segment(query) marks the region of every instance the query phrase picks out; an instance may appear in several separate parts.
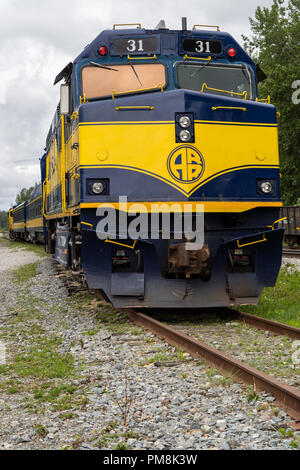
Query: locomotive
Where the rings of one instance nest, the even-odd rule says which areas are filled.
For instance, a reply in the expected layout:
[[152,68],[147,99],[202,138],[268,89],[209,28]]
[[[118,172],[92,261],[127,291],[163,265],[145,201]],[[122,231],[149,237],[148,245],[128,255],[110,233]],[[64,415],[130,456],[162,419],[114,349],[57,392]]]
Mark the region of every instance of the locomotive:
[[[180,30],[169,30],[162,19],[155,29],[144,29],[140,24],[114,25],[113,29],[103,31],[70,63],[56,76],[54,85],[62,81],[59,102],[47,137],[45,151],[41,159],[42,217],[42,235],[47,249],[61,264],[83,272],[90,288],[100,290],[117,307],[190,308],[256,304],[264,287],[275,285],[281,262],[283,227],[279,226],[281,205],[277,122],[278,114],[269,99],[258,99],[257,84],[267,76],[232,36],[213,26],[195,25],[189,30],[184,18]],[[17,215],[26,212],[27,203],[12,210],[11,217],[17,230],[26,230],[17,223]],[[183,233],[177,228],[188,220],[191,231]],[[165,220],[169,223],[169,235],[165,236]],[[198,215],[203,224],[197,225]]]

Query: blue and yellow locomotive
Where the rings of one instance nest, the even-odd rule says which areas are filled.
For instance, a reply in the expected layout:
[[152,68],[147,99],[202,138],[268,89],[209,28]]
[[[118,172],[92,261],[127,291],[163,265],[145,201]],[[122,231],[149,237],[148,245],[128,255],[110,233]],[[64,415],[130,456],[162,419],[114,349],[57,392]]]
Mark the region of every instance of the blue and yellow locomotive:
[[[147,30],[138,25],[115,25],[113,29],[104,31],[71,63],[56,77],[55,84],[63,80],[60,100],[47,138],[46,151],[41,160],[43,196],[43,211],[47,249],[64,265],[83,270],[89,287],[101,290],[117,307],[162,307],[170,308],[209,307],[257,303],[263,287],[274,285],[280,268],[283,230],[277,226],[281,204],[276,108],[268,100],[258,100],[257,83],[266,76],[229,33],[197,24],[189,31],[184,20],[182,30],[168,30],[162,20],[156,29]],[[189,213],[194,227],[197,212],[204,211],[204,243],[195,243],[185,235],[178,237],[175,220]],[[116,213],[116,234],[107,229],[104,237],[99,237],[98,228],[106,209]],[[124,236],[124,220],[128,227],[138,212],[147,226],[138,237]],[[163,221],[167,215],[170,222],[170,235],[168,239],[162,237]],[[153,211],[159,227],[158,234],[152,233]]]

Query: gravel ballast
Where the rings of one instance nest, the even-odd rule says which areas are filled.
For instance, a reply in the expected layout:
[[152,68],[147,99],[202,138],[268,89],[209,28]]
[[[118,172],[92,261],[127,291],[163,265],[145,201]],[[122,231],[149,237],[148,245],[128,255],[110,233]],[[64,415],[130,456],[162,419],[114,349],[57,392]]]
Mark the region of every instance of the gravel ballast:
[[[39,259],[37,275],[16,286],[14,278],[7,270],[19,265],[20,253],[0,246],[2,266],[0,276],[0,337],[6,348],[6,364],[0,365],[0,449],[176,449],[292,449],[300,435],[289,428],[291,420],[284,411],[277,409],[272,396],[254,391],[223,376],[203,363],[167,345],[149,333],[128,322],[123,316],[89,294],[85,300],[82,296],[68,296],[62,280],[57,274],[53,260],[49,258]],[[48,354],[53,354],[59,365],[52,377],[36,376],[28,372],[33,356],[44,350]],[[22,250],[23,264],[36,262],[36,255]],[[58,360],[69,361],[65,370]],[[21,368],[23,362],[28,356],[28,366]]]

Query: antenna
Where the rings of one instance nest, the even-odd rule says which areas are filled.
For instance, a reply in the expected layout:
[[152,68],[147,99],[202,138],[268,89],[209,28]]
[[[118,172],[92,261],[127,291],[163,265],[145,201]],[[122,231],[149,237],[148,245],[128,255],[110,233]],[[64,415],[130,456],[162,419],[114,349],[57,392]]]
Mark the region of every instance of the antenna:
[[186,17],[182,17],[182,30],[185,31],[187,30],[187,19]]

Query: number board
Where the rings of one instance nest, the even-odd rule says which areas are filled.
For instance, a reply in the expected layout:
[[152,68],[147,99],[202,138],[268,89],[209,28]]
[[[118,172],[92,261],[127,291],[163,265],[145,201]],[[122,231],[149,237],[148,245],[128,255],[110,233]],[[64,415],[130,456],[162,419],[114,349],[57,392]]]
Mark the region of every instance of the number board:
[[223,50],[223,46],[221,41],[209,40],[202,40],[189,38],[185,38],[182,43],[183,51],[188,52],[212,54],[221,54]]
[[121,38],[114,40],[113,44],[113,48],[114,52],[121,55],[126,54],[151,53],[155,53],[158,52],[158,43],[157,38],[153,37],[137,38]]

